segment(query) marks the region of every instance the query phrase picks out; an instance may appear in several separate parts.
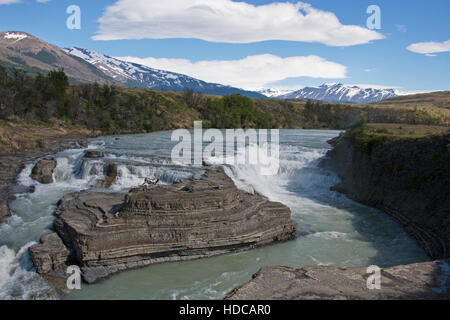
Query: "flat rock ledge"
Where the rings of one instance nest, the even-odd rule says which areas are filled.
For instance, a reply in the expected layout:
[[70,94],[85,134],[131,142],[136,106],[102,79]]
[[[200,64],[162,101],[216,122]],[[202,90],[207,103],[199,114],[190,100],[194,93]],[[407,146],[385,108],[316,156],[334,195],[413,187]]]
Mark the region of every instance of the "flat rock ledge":
[[88,283],[93,283],[110,275],[124,270],[142,267],[156,263],[182,261],[210,257],[218,255],[257,247],[280,241],[286,241],[294,238],[298,223],[291,220],[289,208],[280,203],[271,202],[259,195],[255,195],[239,190],[221,168],[212,168],[207,170],[202,178],[178,182],[172,185],[143,187],[131,190],[128,194],[112,193],[81,193],[69,194],[61,200],[55,213],[54,233],[43,237],[40,244],[29,248],[30,256],[38,273],[48,280],[63,275],[68,265],[78,265],[82,271],[83,280]]
[[253,276],[253,280],[231,291],[224,299],[231,300],[409,300],[450,299],[450,268],[447,261],[435,261],[435,262],[423,263],[395,267],[381,270],[381,289],[368,290],[367,281],[372,274],[367,274],[367,268],[324,266],[303,267],[299,268],[278,266],[274,267],[265,267]]

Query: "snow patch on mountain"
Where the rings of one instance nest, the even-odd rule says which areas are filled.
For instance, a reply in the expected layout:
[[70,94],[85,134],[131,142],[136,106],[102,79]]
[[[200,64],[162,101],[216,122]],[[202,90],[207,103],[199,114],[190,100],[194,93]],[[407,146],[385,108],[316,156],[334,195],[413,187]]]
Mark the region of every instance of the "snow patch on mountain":
[[14,33],[6,32],[4,36],[5,39],[15,39],[13,40],[19,41],[27,38],[28,36],[26,34],[20,33]]
[[88,62],[104,72],[104,73],[117,81],[132,87],[136,87],[159,90],[183,91],[187,87],[197,92],[201,92],[205,94],[225,95],[238,93],[250,97],[262,97],[264,96],[256,92],[247,91],[219,84],[209,83],[184,75],[176,73],[152,68],[135,63],[125,61],[86,49],[74,47],[63,49],[68,53],[84,60]]
[[283,89],[264,88],[257,91],[258,92],[265,96],[270,98],[274,98],[291,93],[292,91],[293,90]]
[[318,87],[306,87],[297,91],[295,91],[277,96],[277,98],[284,99],[306,99],[329,102],[332,103],[349,103],[362,104],[373,103],[390,98],[395,97],[399,95],[395,89],[371,88],[363,88],[356,86],[350,86],[341,84],[337,84],[325,84]]

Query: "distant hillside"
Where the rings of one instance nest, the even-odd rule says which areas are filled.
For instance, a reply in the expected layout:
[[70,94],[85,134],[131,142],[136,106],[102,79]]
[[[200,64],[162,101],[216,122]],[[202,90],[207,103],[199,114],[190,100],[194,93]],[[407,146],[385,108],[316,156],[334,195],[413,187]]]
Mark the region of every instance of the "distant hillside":
[[247,97],[254,98],[264,98],[262,94],[219,84],[205,82],[185,75],[152,68],[142,65],[121,60],[93,51],[86,49],[73,47],[64,50],[68,53],[84,60],[99,69],[112,78],[121,83],[125,86],[130,87],[160,90],[165,90],[183,92],[187,87],[197,92],[212,95],[223,95],[240,94]]
[[50,44],[24,32],[0,32],[0,64],[6,67],[14,67],[22,69],[33,75],[39,72],[44,73],[56,69],[63,68],[70,79],[74,82],[85,82],[114,83],[113,79],[109,77],[99,70],[83,60],[68,54],[58,47]]
[[307,99],[315,101],[320,101],[334,103],[342,103],[365,104],[372,103],[397,96],[396,92],[392,89],[361,88],[356,86],[348,86],[341,84],[325,84],[318,87],[306,87],[300,90],[278,96],[279,99]]
[[450,109],[450,91],[443,91],[439,92],[436,92],[420,94],[401,96],[381,101],[376,104],[383,105],[398,105],[398,104],[411,106],[412,107],[427,107],[425,106]]
[[66,74],[61,71],[54,71],[33,78],[17,72],[12,74],[0,66],[0,120],[8,120],[21,119],[33,122],[47,122],[55,119],[67,123],[106,133],[138,133],[192,127],[195,120],[204,120],[204,127],[225,128],[263,128],[346,129],[358,122],[439,125],[450,125],[450,110],[436,107],[411,107],[399,105],[388,106],[382,105],[354,105],[292,101],[273,99],[252,99],[238,94],[224,97],[196,94],[192,90],[185,93],[144,89],[129,89],[108,85],[90,84],[70,85]]
[[182,92],[187,88],[192,89],[196,92],[212,95],[223,95],[240,94],[247,97],[256,98],[264,98],[265,96],[257,92],[248,91],[219,84],[209,83],[184,75],[156,69],[133,63],[122,61],[90,50],[77,48],[62,49],[37,38],[28,33],[16,31],[0,32],[0,64],[8,69],[15,68],[21,69],[33,76],[39,73],[45,73],[57,69],[63,69],[72,83],[89,83],[112,84],[124,87],[174,91]]

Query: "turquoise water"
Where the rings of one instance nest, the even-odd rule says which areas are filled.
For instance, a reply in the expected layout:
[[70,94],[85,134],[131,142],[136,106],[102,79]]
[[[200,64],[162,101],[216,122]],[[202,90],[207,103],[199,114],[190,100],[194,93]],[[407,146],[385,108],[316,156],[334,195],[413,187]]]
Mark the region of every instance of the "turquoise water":
[[[160,264],[118,274],[101,283],[93,285],[83,285],[82,290],[73,292],[65,299],[220,299],[233,288],[246,282],[260,267],[275,265],[299,266],[314,265],[378,266],[385,267],[416,262],[429,261],[424,252],[398,225],[382,212],[359,204],[338,193],[330,191],[330,187],[340,181],[335,175],[316,166],[330,148],[326,141],[338,135],[338,131],[292,130],[280,130],[280,170],[276,176],[262,176],[258,167],[246,165],[227,167],[226,171],[243,190],[255,190],[271,200],[281,202],[290,207],[293,217],[300,225],[298,239],[249,251],[189,262]],[[58,200],[66,193],[82,190],[94,190],[95,182],[102,178],[101,159],[98,163],[82,164],[83,150],[69,150],[57,155],[58,161],[55,184],[44,186],[31,181],[28,176],[32,166],[26,167],[19,180],[19,186],[36,185],[36,194],[21,194],[12,205],[14,215],[7,224],[0,228],[0,299],[45,299],[52,298],[46,285],[35,273],[26,253],[26,248],[39,239],[41,235],[49,232],[53,219],[52,213]],[[168,160],[161,157],[169,157],[174,143],[170,141],[171,132],[159,132],[150,134],[114,137],[103,137],[93,140],[89,148],[104,150],[108,157],[125,161],[119,168],[119,179],[111,189],[125,191],[144,182],[145,177],[159,177],[164,183],[170,183],[178,179],[202,175],[202,168],[174,165]]]

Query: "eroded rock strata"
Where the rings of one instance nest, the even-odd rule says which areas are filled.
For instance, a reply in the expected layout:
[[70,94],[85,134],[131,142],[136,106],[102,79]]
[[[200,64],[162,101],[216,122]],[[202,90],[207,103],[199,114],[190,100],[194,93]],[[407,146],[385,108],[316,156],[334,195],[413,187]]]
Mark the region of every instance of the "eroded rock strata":
[[422,263],[395,267],[381,270],[380,289],[369,289],[367,283],[374,283],[369,278],[372,274],[367,274],[367,268],[353,267],[317,266],[296,268],[279,266],[263,268],[253,276],[253,280],[235,289],[228,294],[225,299],[234,300],[365,300],[450,299],[450,268],[447,262],[441,261],[437,262]]
[[[45,275],[56,273],[70,264],[79,265],[82,269],[84,281],[92,283],[111,274],[127,269],[141,267],[156,263],[188,260],[209,257],[234,251],[248,249],[269,244],[273,242],[293,239],[297,225],[290,217],[290,209],[280,203],[273,203],[259,195],[253,195],[237,189],[232,180],[220,169],[210,168],[201,179],[178,182],[172,185],[143,187],[131,190],[128,194],[112,193],[78,193],[67,195],[61,200],[55,213],[57,218],[54,224],[55,234],[43,238],[41,244],[30,248],[30,255],[38,272]],[[65,244],[62,248],[58,238]]]
[[[450,136],[446,135],[417,138],[382,137],[368,138],[351,131],[329,141],[334,147],[320,165],[335,172],[343,179],[333,189],[346,194],[353,200],[376,207],[386,212],[399,222],[411,236],[418,240],[429,256],[436,259],[448,258],[450,253]],[[232,300],[329,300],[333,299],[366,300],[405,299],[450,299],[450,267],[447,260],[431,262],[414,264],[383,269],[381,273],[381,290],[371,290],[366,286],[369,275],[366,268],[329,266],[293,267],[265,267],[253,276],[252,280],[230,292],[225,298]]]
[[417,240],[431,258],[436,259],[450,258],[450,135],[432,136],[420,138],[407,138],[385,137],[364,140],[355,132],[349,132],[330,142],[335,146],[322,163],[323,167],[330,169],[338,174],[343,181],[333,188],[347,195],[354,200],[377,208],[389,214],[401,224],[407,233]]

